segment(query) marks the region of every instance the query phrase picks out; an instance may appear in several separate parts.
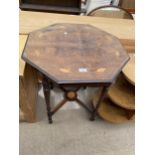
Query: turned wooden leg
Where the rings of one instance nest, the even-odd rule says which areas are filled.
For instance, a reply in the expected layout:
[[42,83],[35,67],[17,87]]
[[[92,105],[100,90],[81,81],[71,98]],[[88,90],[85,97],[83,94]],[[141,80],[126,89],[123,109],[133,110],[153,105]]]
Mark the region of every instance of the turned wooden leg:
[[26,64],[24,72],[24,75],[19,77],[19,100],[20,108],[24,115],[24,120],[28,122],[35,122],[36,120],[36,108],[38,92],[38,81],[37,70],[30,66],[31,65]]
[[106,96],[107,91],[109,87],[110,86],[104,86],[102,89],[101,93],[99,97],[99,99],[96,106],[91,115],[90,120],[93,121],[95,120],[96,114],[98,110],[98,109],[100,106],[100,105]]
[[50,88],[51,88],[49,80],[45,77],[43,79],[43,88],[46,105],[47,111],[48,120],[50,124],[53,122],[52,119],[51,111],[50,100]]

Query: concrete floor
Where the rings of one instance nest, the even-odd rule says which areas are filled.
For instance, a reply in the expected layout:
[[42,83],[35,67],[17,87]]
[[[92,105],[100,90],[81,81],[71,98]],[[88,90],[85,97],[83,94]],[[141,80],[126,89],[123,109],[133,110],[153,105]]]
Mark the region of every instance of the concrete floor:
[[[38,99],[37,112],[37,116],[38,120],[37,123],[20,123],[20,155],[134,155],[134,137],[135,133],[134,128],[134,123],[132,122],[124,124],[112,124],[98,118],[93,122],[89,121],[89,113],[85,111],[85,109],[81,109],[78,105],[73,102],[69,102],[64,106],[62,110],[61,110],[53,116],[54,123],[51,125],[48,124],[47,119],[45,105],[42,90],[40,90]],[[94,93],[90,88],[84,92],[81,89],[79,92],[80,98],[89,103],[90,96]],[[51,99],[54,100],[54,103],[58,102],[62,97],[59,90],[55,90],[55,94],[53,91],[51,94]]]

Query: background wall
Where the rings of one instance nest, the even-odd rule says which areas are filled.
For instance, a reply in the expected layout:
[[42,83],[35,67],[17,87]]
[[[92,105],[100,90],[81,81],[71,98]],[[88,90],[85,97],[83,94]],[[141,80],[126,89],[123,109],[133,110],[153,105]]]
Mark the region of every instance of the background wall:
[[105,5],[110,5],[112,1],[113,0],[88,0],[87,3],[86,7],[87,9],[87,13],[91,11],[93,9],[100,6]]

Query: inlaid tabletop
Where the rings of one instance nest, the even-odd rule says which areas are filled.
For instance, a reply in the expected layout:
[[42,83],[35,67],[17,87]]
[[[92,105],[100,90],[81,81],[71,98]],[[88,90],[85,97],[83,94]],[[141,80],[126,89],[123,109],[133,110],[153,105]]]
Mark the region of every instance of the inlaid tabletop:
[[125,50],[121,44],[118,38],[108,33],[89,25],[83,24],[71,24],[63,23],[61,24],[55,24],[50,26],[30,33],[27,40],[23,53],[23,59],[28,63],[34,67],[54,81],[59,84],[84,83],[111,83],[122,69],[129,59],[129,57]]

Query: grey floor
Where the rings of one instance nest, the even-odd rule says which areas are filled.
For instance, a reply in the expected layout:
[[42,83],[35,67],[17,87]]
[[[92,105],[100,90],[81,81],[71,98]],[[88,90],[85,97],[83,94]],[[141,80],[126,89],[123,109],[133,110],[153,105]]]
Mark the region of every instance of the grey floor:
[[[37,123],[31,123],[33,124],[21,122],[19,126],[20,128],[20,150],[19,148],[20,155],[134,155],[134,139],[135,133],[134,129],[135,127],[133,122],[117,125],[119,124],[112,124],[98,118],[93,122],[89,121],[89,114],[83,109],[78,106],[73,102],[69,102],[64,106],[62,110],[55,114],[53,118],[54,123],[50,126],[47,121],[45,105],[43,97],[42,88],[39,93],[37,109],[37,116],[38,120]],[[89,88],[85,91],[81,90],[79,93],[80,98],[82,98],[85,102],[89,102],[89,100],[94,92]],[[51,98],[56,104],[62,98],[62,94],[60,94],[59,90],[55,90],[55,94],[53,91],[51,94]]]

